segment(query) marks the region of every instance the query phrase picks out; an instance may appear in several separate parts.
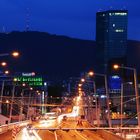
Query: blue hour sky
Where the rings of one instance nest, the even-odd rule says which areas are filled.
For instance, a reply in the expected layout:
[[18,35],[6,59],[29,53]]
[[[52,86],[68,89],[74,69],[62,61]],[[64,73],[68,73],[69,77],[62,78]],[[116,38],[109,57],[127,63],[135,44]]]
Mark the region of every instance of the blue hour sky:
[[107,10],[111,8],[112,6],[112,9],[126,9],[129,11],[128,24],[128,39],[140,40],[140,0],[0,0],[0,31],[1,33],[4,29],[8,32],[15,30],[24,31],[26,26],[27,13],[29,13],[29,20],[30,30],[48,32],[52,34],[63,35],[69,36],[71,37],[84,39],[95,40],[95,27],[96,12],[102,9],[103,10]]

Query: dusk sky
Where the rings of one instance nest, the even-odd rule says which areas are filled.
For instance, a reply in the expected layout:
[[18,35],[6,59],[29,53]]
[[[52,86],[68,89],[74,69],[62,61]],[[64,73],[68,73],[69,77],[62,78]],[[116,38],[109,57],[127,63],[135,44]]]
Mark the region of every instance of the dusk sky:
[[128,22],[128,39],[140,40],[140,0],[0,0],[0,33],[1,31],[2,33],[3,29],[9,32],[15,30],[24,31],[26,26],[26,19],[27,11],[29,11],[30,26],[30,30],[38,31],[42,31],[52,33],[50,34],[64,35],[76,38],[95,40],[95,32],[96,20],[95,22],[96,16],[96,12],[102,9],[103,10],[107,10],[111,8],[112,6],[112,9],[127,9],[129,13]]

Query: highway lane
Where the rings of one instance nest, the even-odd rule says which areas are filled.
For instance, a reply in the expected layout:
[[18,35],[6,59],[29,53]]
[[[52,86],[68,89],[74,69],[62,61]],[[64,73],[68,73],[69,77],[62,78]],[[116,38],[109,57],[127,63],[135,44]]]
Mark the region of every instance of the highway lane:
[[[105,140],[101,137],[103,136],[100,136],[100,135],[95,132],[97,131],[93,131],[85,130],[80,132],[84,135],[84,136],[89,138],[93,139],[97,140],[95,139],[100,140]],[[94,127],[92,126],[86,121],[85,121],[81,124],[83,124],[83,127],[90,128]]]
[[[82,125],[77,125],[77,124],[79,117],[77,116],[82,115],[83,115],[83,108],[78,105],[80,105],[84,104],[82,98],[79,96],[75,98],[75,105],[71,113],[64,114],[57,119],[61,121],[57,121],[56,119],[52,120],[40,120],[39,122],[33,123],[31,129],[26,128],[26,127],[22,129],[22,131],[17,135],[16,140],[53,140],[94,140],[92,139],[99,140],[103,140],[99,135],[94,132],[86,130],[82,131],[72,130],[66,131],[60,130],[62,129],[55,131],[41,130],[38,129],[40,128],[45,128],[43,129],[52,128],[80,128],[82,127],[91,128],[91,126],[86,120],[82,122]],[[66,115],[68,119],[66,121],[62,121],[63,116],[64,116]],[[39,128],[37,129],[39,130],[34,130],[34,128]],[[62,119],[59,119],[60,118]]]
[[[68,131],[68,132],[60,130],[56,131],[56,132],[58,136],[58,140],[67,140],[65,139],[70,140],[94,140],[92,139],[99,140],[104,140],[100,135],[96,134],[97,133],[92,131],[86,130],[82,131],[72,130]],[[61,128],[83,128],[81,127],[91,128],[91,125],[86,121],[84,121],[82,126],[77,125],[77,121],[64,121],[66,122],[62,123]]]
[[[82,131],[72,130],[66,131],[60,130],[62,129],[52,132],[54,131],[42,130],[32,130],[31,132],[25,128],[21,133],[22,134],[18,135],[17,140],[24,140],[26,136],[26,140],[30,139],[31,140],[45,140],[46,138],[52,140],[93,140],[93,138],[97,140],[104,140],[99,135],[94,132],[86,130]],[[77,124],[79,117],[77,116],[82,115],[83,115],[83,108],[78,105],[80,105],[84,104],[82,98],[79,96],[75,98],[75,105],[71,113],[64,114],[58,117],[58,120],[60,121],[54,120],[42,120],[37,123],[35,123],[33,124],[33,128],[57,128],[55,127],[64,128],[79,128],[83,127],[87,128],[91,128],[91,126],[87,121],[83,121],[82,124],[78,125]],[[66,121],[62,121],[63,116],[64,116],[66,115],[68,119]]]
[[[56,131],[42,130],[29,130],[25,128],[17,135],[17,136],[16,140],[46,140],[46,139],[49,140],[94,140],[92,139],[99,140],[105,140],[99,136],[99,135],[95,133],[97,132],[85,130],[83,131],[72,130],[66,131],[61,130],[61,129]],[[86,121],[84,121],[82,126],[77,125],[77,120],[73,119],[75,120],[68,120],[61,123],[61,125],[57,126],[58,127],[65,128],[72,128],[91,127],[89,123]],[[35,125],[34,123],[33,129],[34,127],[37,128],[41,128],[37,122]],[[57,127],[55,125],[54,129],[55,128]],[[49,125],[48,129],[50,127]]]
[[[41,128],[45,128],[43,129],[50,128],[55,128],[57,126],[57,122],[55,118],[54,120],[41,120],[37,122],[32,123],[31,126],[32,124],[31,128],[26,127],[22,129],[22,131],[17,135],[16,140],[26,140],[24,139],[29,140],[45,140],[47,138],[49,140],[55,140],[55,136],[54,132],[46,130],[39,130]],[[38,129],[38,130],[34,130],[34,128]]]

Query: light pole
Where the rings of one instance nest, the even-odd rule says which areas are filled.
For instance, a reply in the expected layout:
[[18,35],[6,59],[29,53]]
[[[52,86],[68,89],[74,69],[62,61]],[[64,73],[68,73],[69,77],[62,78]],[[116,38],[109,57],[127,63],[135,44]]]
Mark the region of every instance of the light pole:
[[[2,113],[2,99],[3,99],[4,86],[5,86],[5,83],[6,81],[11,81],[11,80],[2,80],[2,86],[1,87],[0,101],[1,103],[0,103],[0,115]],[[4,72],[5,74],[4,76],[0,76],[0,78],[5,78],[7,74],[9,74],[9,71],[6,72]],[[8,73],[7,73],[8,72]]]
[[[19,118],[19,122],[22,118],[22,116],[25,102],[23,99],[24,99],[24,94],[26,90],[32,91],[34,89],[32,87],[28,87],[28,88],[22,88],[21,95],[21,104]],[[27,85],[25,83],[25,86],[23,85],[21,86],[25,87]],[[30,104],[29,102],[28,104]]]
[[18,57],[19,56],[19,52],[15,51],[11,52],[13,53],[4,53],[0,54],[0,57],[9,56],[11,55],[13,57]]
[[3,94],[5,81],[3,79],[2,84],[1,91],[0,102],[1,100],[0,107],[0,115],[2,112],[2,104]]
[[104,77],[105,88],[106,92],[106,97],[107,101],[106,99],[107,103],[108,115],[108,123],[110,128],[112,126],[111,122],[110,113],[109,98],[108,86],[107,79],[107,75],[105,74],[95,73],[91,71],[87,74],[90,76],[95,76],[93,75],[97,76],[101,76]]
[[140,127],[140,113],[139,100],[139,96],[138,85],[137,76],[137,72],[135,68],[129,67],[120,66],[116,64],[112,67],[115,69],[119,69],[120,68],[124,69],[131,70],[133,71],[134,79],[134,85],[135,91],[136,101],[136,105],[138,120],[138,127]]
[[10,116],[10,123],[11,121],[12,116],[13,104],[14,97],[15,89],[16,85],[14,84],[13,83],[12,96],[10,109],[10,113],[9,118]]
[[121,83],[121,129],[123,125],[123,101],[124,89],[124,85],[128,85],[126,84],[132,85],[134,83],[130,82],[125,82],[127,83]]
[[[4,53],[0,54],[0,57],[8,56],[12,55],[10,56],[17,58],[19,56],[19,52],[15,51],[14,51],[10,53]],[[12,94],[12,99],[10,109],[10,120],[11,122],[12,111],[13,105],[14,95],[15,89],[15,85],[13,85]],[[0,113],[1,113],[2,99],[3,95],[4,85],[5,84],[3,80],[2,85],[1,94],[0,98],[1,100],[0,109]],[[2,66],[7,66],[7,63],[6,62],[2,62],[1,65]],[[9,71],[7,70],[3,73],[8,74],[9,74]]]
[[[93,83],[93,89],[94,89],[94,92],[95,94],[94,95],[95,95],[95,112],[96,112],[96,120],[97,120],[97,124],[99,128],[99,125],[100,125],[100,118],[99,117],[101,117],[99,116],[99,111],[98,110],[100,110],[98,109],[100,107],[98,106],[98,99],[97,99],[97,95],[96,95],[96,84],[95,84],[95,81],[91,81],[91,80],[85,80],[85,79],[83,79],[82,77],[81,82],[92,82]],[[89,76],[93,76],[91,72],[90,73],[91,75],[89,75]],[[88,76],[88,75],[87,76]]]

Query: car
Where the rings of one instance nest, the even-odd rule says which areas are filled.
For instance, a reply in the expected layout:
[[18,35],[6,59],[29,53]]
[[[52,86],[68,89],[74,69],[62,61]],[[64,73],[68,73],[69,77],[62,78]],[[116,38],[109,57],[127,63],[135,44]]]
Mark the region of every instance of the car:
[[27,124],[27,129],[31,129],[32,128],[32,124]]

